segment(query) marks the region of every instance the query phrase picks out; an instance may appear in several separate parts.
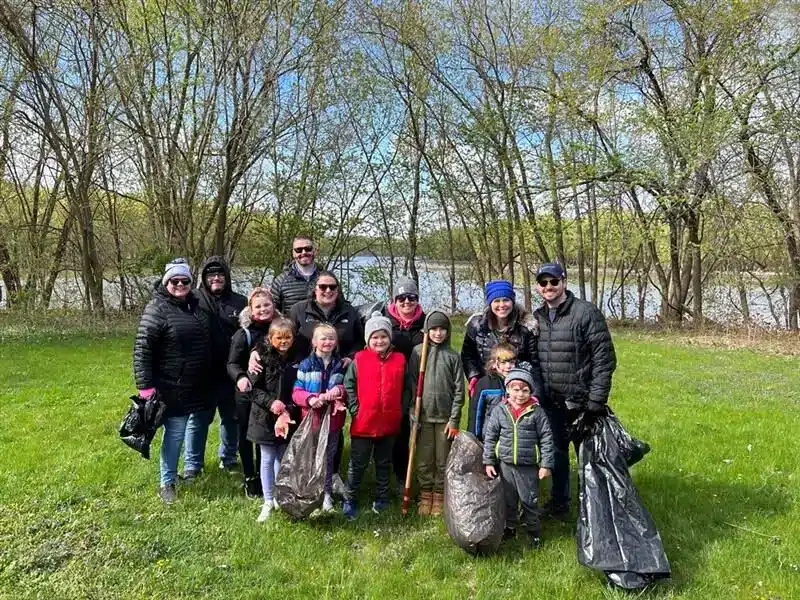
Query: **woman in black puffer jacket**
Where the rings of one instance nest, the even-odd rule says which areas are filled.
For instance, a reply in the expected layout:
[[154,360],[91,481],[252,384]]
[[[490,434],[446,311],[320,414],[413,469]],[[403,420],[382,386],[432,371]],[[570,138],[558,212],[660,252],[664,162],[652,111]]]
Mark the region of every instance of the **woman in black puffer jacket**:
[[175,500],[179,456],[185,439],[184,479],[189,480],[197,476],[203,468],[205,446],[214,401],[207,392],[211,358],[210,350],[211,336],[209,317],[198,306],[198,301],[191,290],[192,276],[190,268],[184,259],[176,259],[167,265],[162,280],[155,284],[151,300],[146,306],[138,328],[134,349],[134,374],[140,397],[146,398],[158,392],[167,405],[163,439],[160,454],[161,484],[159,494],[163,501],[169,503]]

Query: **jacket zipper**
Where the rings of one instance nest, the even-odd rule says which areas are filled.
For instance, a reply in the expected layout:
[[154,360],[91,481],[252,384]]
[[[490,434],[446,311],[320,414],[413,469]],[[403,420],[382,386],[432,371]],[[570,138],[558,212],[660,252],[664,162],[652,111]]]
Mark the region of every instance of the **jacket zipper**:
[[522,418],[524,416],[536,408],[531,406],[520,414],[518,418],[514,419],[513,415],[508,407],[504,407],[504,408],[511,419],[513,428],[512,439],[512,455],[513,463],[516,467],[518,458],[518,431],[517,427],[518,423]]

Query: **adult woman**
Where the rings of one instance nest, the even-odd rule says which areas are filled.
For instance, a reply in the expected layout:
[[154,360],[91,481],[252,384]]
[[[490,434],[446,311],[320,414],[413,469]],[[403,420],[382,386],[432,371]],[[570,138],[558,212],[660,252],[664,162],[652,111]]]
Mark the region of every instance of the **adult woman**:
[[319,323],[328,323],[336,329],[338,336],[338,351],[341,357],[350,357],[364,346],[363,327],[357,311],[349,302],[344,299],[338,279],[331,271],[321,271],[318,276],[316,283],[308,300],[295,304],[291,310],[289,318],[295,323],[299,356],[305,357],[310,354],[314,327]]
[[541,375],[536,348],[536,321],[521,307],[515,305],[515,293],[511,282],[504,280],[496,280],[486,283],[486,298],[487,306],[485,310],[472,316],[467,322],[461,354],[465,375],[469,383],[469,391],[471,396],[478,381],[485,373],[485,366],[490,359],[492,347],[505,341],[515,347],[517,364],[525,362],[531,364],[530,369],[537,387],[541,390]]
[[167,405],[160,459],[160,486],[159,495],[166,504],[176,500],[177,467],[182,446],[185,440],[184,479],[189,480],[197,476],[203,468],[205,445],[213,409],[213,399],[207,391],[208,376],[212,358],[209,350],[211,342],[210,322],[207,313],[198,307],[198,300],[191,290],[192,276],[190,268],[184,259],[176,259],[167,265],[162,279],[155,284],[151,300],[145,308],[139,325],[134,348],[134,374],[140,397],[149,397],[157,391]]

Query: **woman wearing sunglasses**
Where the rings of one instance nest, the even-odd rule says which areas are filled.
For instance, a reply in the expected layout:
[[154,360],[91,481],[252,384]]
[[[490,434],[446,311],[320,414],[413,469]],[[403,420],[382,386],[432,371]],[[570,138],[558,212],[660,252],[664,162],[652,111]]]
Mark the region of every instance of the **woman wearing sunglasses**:
[[295,304],[290,313],[290,318],[295,324],[297,334],[298,356],[308,356],[312,348],[311,343],[314,329],[318,323],[328,323],[336,329],[338,336],[338,354],[343,357],[351,357],[364,346],[363,327],[357,310],[344,298],[338,279],[331,271],[321,271],[318,276],[308,300]]
[[179,455],[185,441],[184,480],[191,480],[201,472],[210,418],[213,410],[213,399],[207,392],[207,375],[210,371],[211,357],[209,350],[211,342],[210,322],[207,313],[198,307],[198,299],[191,290],[192,273],[185,259],[175,259],[166,266],[164,276],[155,284],[151,300],[145,308],[138,328],[134,349],[134,375],[140,397],[147,398],[158,392],[167,406],[160,456],[160,482],[159,495],[165,503],[175,502]]

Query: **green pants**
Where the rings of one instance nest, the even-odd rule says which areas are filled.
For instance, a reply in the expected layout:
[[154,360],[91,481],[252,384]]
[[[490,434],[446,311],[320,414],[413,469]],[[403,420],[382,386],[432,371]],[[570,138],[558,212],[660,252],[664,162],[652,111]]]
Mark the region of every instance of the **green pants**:
[[444,486],[444,475],[447,457],[450,449],[451,441],[446,438],[445,433],[446,423],[433,423],[419,422],[415,462],[420,490],[424,491],[443,492]]

